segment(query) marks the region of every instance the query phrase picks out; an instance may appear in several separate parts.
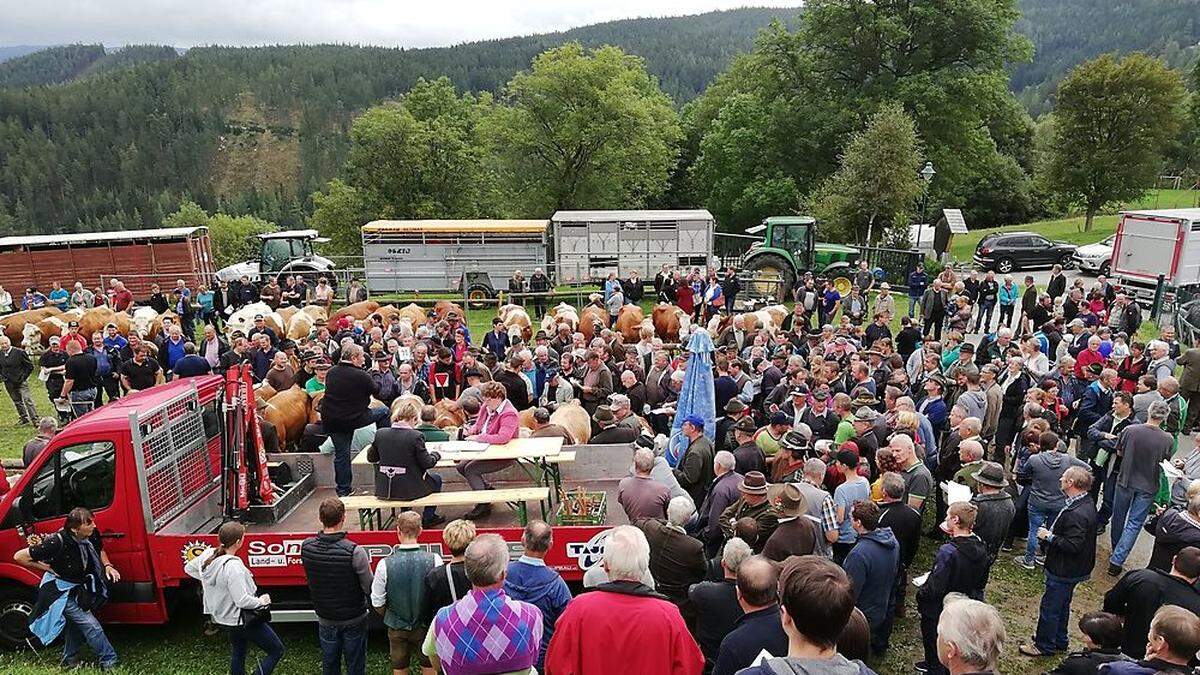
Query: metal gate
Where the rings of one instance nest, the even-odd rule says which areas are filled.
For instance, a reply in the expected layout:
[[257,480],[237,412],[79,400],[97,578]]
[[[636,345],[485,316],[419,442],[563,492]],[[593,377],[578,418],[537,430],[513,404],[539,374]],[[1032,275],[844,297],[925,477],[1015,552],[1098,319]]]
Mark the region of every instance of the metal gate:
[[197,392],[194,388],[148,411],[129,414],[134,452],[148,527],[157,530],[188,508],[219,478],[219,470],[207,449],[207,438]]
[[881,281],[885,281],[894,288],[906,289],[909,275],[924,263],[925,254],[919,251],[911,250],[864,246],[856,246],[860,251],[860,260],[865,260],[872,270],[883,270]]

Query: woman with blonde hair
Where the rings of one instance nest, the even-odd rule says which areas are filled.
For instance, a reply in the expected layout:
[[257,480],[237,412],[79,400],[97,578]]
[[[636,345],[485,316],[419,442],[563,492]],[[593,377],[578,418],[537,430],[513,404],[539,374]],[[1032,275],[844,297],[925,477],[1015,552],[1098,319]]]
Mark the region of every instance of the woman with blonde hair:
[[252,611],[269,608],[271,601],[269,594],[256,595],[256,585],[250,572],[237,554],[244,542],[245,528],[241,523],[230,521],[221,525],[218,531],[218,546],[209,549],[186,563],[184,570],[190,576],[201,581],[204,611],[211,616],[213,623],[227,630],[232,649],[230,660],[230,672],[234,675],[245,674],[247,643],[252,641],[266,653],[254,671],[255,675],[270,675],[284,654],[284,646],[272,628],[268,619],[258,619]]

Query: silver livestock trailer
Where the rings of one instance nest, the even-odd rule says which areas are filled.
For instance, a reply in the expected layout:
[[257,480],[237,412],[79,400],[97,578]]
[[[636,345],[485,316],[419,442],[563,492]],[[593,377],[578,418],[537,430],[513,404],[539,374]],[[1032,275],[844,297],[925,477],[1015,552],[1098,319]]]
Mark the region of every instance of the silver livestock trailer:
[[518,269],[528,276],[536,268],[547,268],[549,220],[422,220],[400,221],[377,220],[361,227],[365,273],[368,286],[374,292],[461,290],[464,277],[488,276],[500,285]]
[[636,268],[644,278],[653,278],[661,266],[706,268],[711,264],[715,221],[708,210],[612,210],[608,211],[559,211],[552,216],[554,256],[559,283],[568,283],[604,279],[609,272],[616,272],[623,277]]

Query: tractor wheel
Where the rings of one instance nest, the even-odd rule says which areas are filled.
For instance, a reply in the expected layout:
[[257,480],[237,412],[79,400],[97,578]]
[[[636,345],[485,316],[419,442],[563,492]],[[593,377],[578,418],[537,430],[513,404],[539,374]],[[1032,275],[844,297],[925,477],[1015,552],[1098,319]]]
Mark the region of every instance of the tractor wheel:
[[494,297],[492,289],[485,285],[481,284],[474,284],[469,286],[466,292],[466,300],[469,309],[478,310],[485,309],[490,305],[495,303],[488,302]]
[[784,302],[791,298],[792,289],[795,282],[795,272],[791,264],[782,256],[772,253],[765,253],[748,259],[745,264],[747,270],[753,272],[753,280],[750,281],[748,290],[755,295],[767,295],[774,296],[777,302]]
[[12,584],[0,586],[0,646],[10,649],[14,649],[28,646],[27,640],[33,637],[28,626],[30,615],[33,609],[35,600],[34,590]]

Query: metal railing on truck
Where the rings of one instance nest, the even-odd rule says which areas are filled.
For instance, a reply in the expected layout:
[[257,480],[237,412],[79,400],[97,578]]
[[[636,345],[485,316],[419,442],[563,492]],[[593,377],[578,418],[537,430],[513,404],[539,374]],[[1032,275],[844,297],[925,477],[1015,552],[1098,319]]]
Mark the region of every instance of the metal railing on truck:
[[[149,410],[130,413],[129,418],[135,459],[142,499],[146,526],[149,531],[157,531],[209,493],[220,477],[219,459],[208,450],[208,434],[197,391],[194,387]],[[209,426],[216,427],[215,417]]]

